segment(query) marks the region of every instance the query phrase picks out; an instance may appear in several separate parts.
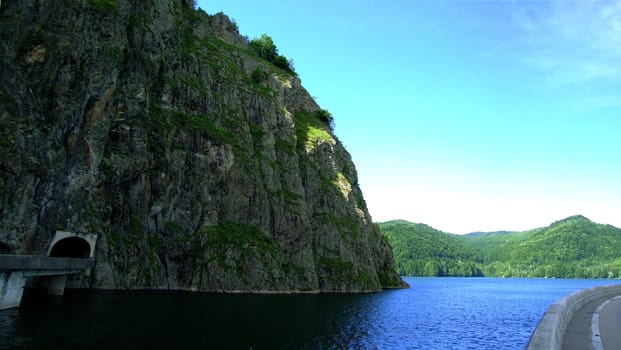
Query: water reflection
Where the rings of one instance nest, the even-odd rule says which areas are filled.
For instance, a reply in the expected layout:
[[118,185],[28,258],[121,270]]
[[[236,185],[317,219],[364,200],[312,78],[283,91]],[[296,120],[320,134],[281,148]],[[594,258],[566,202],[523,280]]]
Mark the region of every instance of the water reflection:
[[11,309],[0,312],[0,342],[4,344],[6,342],[10,340],[15,332],[15,328],[17,321],[18,313],[18,309]]
[[329,296],[329,302],[320,306],[322,312],[321,319],[327,320],[320,337],[316,337],[309,348],[351,349],[359,349],[368,348],[369,340],[374,322],[378,316],[377,309],[377,304],[373,302],[379,294],[364,294],[352,296],[334,295]]

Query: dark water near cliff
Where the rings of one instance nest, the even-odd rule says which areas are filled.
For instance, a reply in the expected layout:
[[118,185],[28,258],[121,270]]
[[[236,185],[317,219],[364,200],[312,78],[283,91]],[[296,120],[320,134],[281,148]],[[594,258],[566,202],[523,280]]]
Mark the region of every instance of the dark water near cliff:
[[68,291],[64,298],[29,294],[19,309],[0,311],[0,349],[299,349],[524,349],[534,328],[549,305],[569,293],[587,287],[612,284],[618,281],[597,280],[456,278],[407,278],[412,289],[360,295],[231,295],[176,292],[146,292]]

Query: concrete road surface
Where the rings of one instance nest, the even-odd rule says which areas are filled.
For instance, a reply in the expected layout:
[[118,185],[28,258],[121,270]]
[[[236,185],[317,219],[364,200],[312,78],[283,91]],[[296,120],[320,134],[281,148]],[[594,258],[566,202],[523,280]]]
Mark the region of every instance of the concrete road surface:
[[569,324],[563,339],[562,350],[580,350],[599,349],[594,347],[592,330],[593,326],[593,316],[601,305],[606,304],[599,312],[599,331],[599,338],[604,350],[621,350],[621,298],[613,298],[608,297],[595,300],[585,305],[576,313]]
[[621,349],[621,298],[612,299],[600,312],[599,317],[599,326],[601,339],[604,350],[616,350]]

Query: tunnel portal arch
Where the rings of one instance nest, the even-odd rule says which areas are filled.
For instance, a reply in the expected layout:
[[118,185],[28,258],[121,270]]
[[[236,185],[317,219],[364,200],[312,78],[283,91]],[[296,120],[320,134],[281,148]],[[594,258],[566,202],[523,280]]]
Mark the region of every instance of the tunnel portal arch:
[[7,244],[1,241],[0,242],[0,254],[10,254],[12,251],[11,247]]
[[84,239],[79,237],[67,237],[69,238],[64,238],[56,242],[52,247],[49,256],[54,257],[84,258],[89,258],[91,250],[90,244]]
[[56,231],[53,239],[50,244],[47,255],[51,257],[87,258],[93,258],[97,236],[93,234],[85,234],[62,231]]

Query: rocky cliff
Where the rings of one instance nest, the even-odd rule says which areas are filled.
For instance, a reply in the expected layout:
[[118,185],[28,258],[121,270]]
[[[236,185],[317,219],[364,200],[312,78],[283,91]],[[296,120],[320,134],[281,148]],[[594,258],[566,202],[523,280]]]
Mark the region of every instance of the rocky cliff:
[[394,269],[392,251],[368,214],[351,158],[325,121],[319,118],[321,110],[296,77],[259,58],[225,15],[207,15],[184,0],[4,0],[0,9],[0,249],[7,254],[45,254],[55,230],[97,234],[96,268],[82,286],[97,288],[161,288],[218,291],[370,291],[402,285]]

